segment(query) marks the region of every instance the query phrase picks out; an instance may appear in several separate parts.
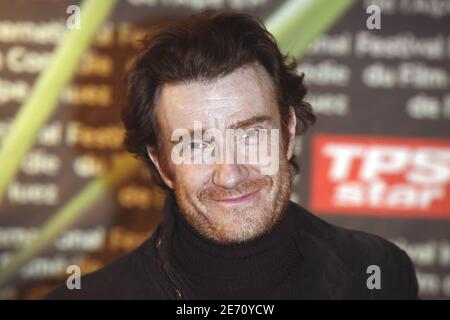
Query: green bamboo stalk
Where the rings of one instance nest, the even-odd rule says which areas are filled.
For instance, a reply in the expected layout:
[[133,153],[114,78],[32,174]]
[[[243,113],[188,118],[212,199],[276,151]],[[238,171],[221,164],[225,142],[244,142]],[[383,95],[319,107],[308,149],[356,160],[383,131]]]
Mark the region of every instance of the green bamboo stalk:
[[23,157],[33,144],[38,131],[56,108],[60,93],[72,77],[80,59],[102,24],[116,4],[117,0],[84,0],[81,9],[81,28],[68,31],[63,40],[56,50],[45,69],[38,78],[27,100],[20,108],[12,123],[10,131],[4,140],[0,149],[0,204],[4,193],[11,179],[16,175]]
[[349,7],[353,2],[353,0],[293,0],[287,2],[271,16],[266,20],[266,27],[274,36],[280,49],[284,54],[288,54],[296,58],[300,58],[304,53],[308,45],[330,27]]
[[128,154],[123,154],[117,161],[110,171],[104,176],[93,180],[77,194],[64,206],[49,219],[36,235],[33,240],[18,252],[4,268],[0,271],[0,285],[6,282],[12,276],[28,261],[34,256],[46,247],[49,242],[59,233],[66,228],[83,212],[92,204],[117,185],[129,177],[139,168],[140,162]]

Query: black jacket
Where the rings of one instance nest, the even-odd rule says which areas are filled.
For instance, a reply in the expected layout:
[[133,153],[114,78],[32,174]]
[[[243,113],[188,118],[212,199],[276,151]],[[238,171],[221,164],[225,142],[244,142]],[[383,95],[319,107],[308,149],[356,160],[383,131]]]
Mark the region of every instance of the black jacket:
[[[407,254],[393,244],[377,236],[361,232],[344,229],[330,224],[315,216],[297,204],[290,202],[287,210],[294,212],[296,217],[295,236],[296,245],[302,258],[300,271],[304,276],[301,289],[302,295],[298,299],[418,299],[418,287],[414,268]],[[169,196],[164,208],[164,219],[150,238],[134,251],[99,270],[81,278],[81,289],[68,290],[65,284],[50,293],[47,299],[196,299],[195,294],[188,289],[169,262],[168,249],[174,226],[172,210],[174,200]],[[368,289],[367,280],[373,272],[368,273],[367,268],[373,264],[380,268],[381,289]]]

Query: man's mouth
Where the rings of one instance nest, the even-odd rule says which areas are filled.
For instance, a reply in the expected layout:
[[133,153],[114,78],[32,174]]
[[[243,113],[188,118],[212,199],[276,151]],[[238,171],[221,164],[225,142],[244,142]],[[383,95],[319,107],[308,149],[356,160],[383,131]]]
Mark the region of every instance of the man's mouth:
[[257,197],[260,190],[261,189],[256,190],[256,191],[241,195],[235,197],[231,197],[218,200],[214,200],[222,204],[227,205],[233,205],[244,204],[253,201]]

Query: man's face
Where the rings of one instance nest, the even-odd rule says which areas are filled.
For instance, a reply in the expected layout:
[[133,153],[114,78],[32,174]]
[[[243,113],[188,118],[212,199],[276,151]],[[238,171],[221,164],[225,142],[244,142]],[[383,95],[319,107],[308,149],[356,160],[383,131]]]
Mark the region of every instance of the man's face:
[[[177,202],[181,212],[189,223],[203,235],[221,243],[229,243],[244,242],[255,238],[270,230],[280,218],[290,198],[292,174],[288,160],[292,155],[295,131],[295,115],[291,112],[289,130],[289,137],[282,137],[281,120],[272,80],[266,71],[258,64],[251,64],[240,68],[228,75],[219,79],[210,81],[194,81],[187,83],[163,86],[157,99],[156,110],[164,146],[164,157],[149,148],[151,156],[166,184],[174,190]],[[223,142],[216,145],[218,150],[230,151],[230,144],[225,144],[226,136],[226,129],[239,127],[245,132],[269,132],[273,129],[279,130],[280,138],[275,141],[279,150],[277,157],[278,170],[272,175],[263,175],[261,171],[262,163],[229,163],[175,164],[171,159],[171,153],[174,143],[171,139],[172,132],[180,128],[194,131],[194,121],[201,124],[203,129],[213,128],[218,132],[223,134]],[[192,141],[193,152],[199,152],[194,149],[202,145],[201,141]],[[269,135],[269,154],[272,149]]]

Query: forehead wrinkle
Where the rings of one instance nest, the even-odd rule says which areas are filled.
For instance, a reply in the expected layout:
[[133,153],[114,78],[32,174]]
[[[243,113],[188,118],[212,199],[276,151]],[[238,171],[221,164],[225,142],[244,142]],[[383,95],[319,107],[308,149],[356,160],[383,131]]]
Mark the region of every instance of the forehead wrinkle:
[[[254,64],[239,68],[230,74],[220,78],[208,81],[191,81],[186,83],[170,84],[165,84],[160,96],[161,104],[169,112],[160,112],[164,115],[164,119],[170,126],[183,127],[182,124],[189,120],[189,128],[193,125],[194,120],[201,121],[207,123],[215,120],[210,118],[218,118],[222,124],[231,118],[239,119],[238,115],[248,108],[255,113],[255,110],[252,109],[252,105],[262,105],[265,110],[270,109],[269,105],[275,101],[273,93],[274,89],[273,81],[263,67],[258,64]],[[199,97],[198,92],[204,93]]]

